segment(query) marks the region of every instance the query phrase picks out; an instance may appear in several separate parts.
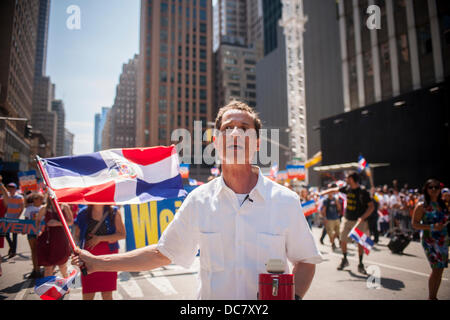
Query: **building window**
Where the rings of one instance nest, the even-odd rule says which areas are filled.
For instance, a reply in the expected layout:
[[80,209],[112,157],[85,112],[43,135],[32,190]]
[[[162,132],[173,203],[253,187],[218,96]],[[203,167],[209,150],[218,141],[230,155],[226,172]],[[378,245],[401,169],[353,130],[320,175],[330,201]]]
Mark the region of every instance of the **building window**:
[[202,21],[206,21],[207,19],[207,17],[206,10],[202,10],[201,8],[200,13],[200,20]]
[[200,89],[200,99],[202,100],[206,100],[207,98],[207,90],[204,89]]

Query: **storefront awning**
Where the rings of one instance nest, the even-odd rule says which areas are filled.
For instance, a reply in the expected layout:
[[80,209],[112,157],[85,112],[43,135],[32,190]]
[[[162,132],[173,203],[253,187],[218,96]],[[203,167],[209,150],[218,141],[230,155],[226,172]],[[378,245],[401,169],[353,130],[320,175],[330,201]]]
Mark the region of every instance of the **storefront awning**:
[[[331,172],[335,171],[352,170],[357,170],[358,168],[358,162],[350,162],[352,163],[347,163],[331,165],[314,167],[314,171],[321,172]],[[389,166],[390,166],[390,163],[371,163],[369,164],[370,168],[384,167]]]

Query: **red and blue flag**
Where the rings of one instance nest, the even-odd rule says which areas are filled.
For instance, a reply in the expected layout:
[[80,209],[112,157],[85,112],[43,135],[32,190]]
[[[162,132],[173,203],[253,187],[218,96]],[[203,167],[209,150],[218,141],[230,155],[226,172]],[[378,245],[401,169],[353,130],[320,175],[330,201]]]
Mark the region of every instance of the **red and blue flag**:
[[73,270],[67,278],[62,278],[54,276],[38,279],[36,281],[35,289],[35,293],[43,300],[58,300],[64,297],[64,295],[68,293],[69,289],[74,285],[76,277],[78,273],[76,270]]
[[349,234],[349,236],[362,246],[366,254],[368,255],[370,251],[374,244],[372,240],[367,235],[357,228],[353,228]]
[[178,155],[174,146],[161,147],[126,149],[112,149],[83,155],[43,159],[43,167],[51,188],[55,193],[59,202],[65,203],[88,204],[111,204],[116,205],[137,204],[166,199],[182,197],[186,195],[180,174]]

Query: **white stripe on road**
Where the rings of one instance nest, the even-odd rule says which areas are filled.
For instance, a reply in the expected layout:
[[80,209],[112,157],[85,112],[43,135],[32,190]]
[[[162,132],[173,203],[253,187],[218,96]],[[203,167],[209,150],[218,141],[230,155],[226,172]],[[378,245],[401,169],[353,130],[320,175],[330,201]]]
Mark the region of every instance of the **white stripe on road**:
[[152,271],[150,272],[153,276],[153,277],[149,274],[144,277],[147,281],[155,287],[165,296],[175,295],[178,294],[178,293],[172,285],[170,281],[165,277],[164,276],[164,272],[162,271]]
[[141,289],[138,284],[133,278],[129,272],[120,272],[118,276],[118,284],[120,284],[121,288],[132,298],[142,298],[144,295]]
[[[431,275],[412,270],[399,267],[397,267],[381,263],[367,260],[364,260],[365,264],[376,265],[387,268],[399,271],[401,271],[410,273],[426,277],[428,278]],[[359,258],[355,258],[349,257],[346,259],[359,262]],[[331,253],[330,254],[337,257],[342,257],[342,255],[341,254]],[[450,279],[444,278],[442,278],[442,280],[447,281]]]

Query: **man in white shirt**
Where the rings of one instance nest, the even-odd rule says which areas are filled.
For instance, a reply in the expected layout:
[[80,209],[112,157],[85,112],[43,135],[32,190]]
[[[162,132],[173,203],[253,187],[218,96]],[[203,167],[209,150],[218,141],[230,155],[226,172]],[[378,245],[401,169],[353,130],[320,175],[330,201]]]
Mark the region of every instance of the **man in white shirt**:
[[261,123],[256,113],[244,103],[234,101],[219,111],[216,121],[217,134],[214,143],[222,163],[222,176],[215,179],[191,192],[184,201],[178,212],[163,234],[158,244],[121,254],[106,256],[92,256],[87,251],[77,250],[78,255],[72,259],[72,264],[80,266],[84,262],[88,272],[105,271],[138,271],[149,270],[173,263],[189,268],[200,248],[200,278],[199,299],[256,299],[258,291],[258,274],[266,272],[266,264],[269,259],[282,259],[285,263],[285,271],[288,272],[288,260],[293,264],[296,298],[301,299],[309,288],[315,273],[315,264],[323,261],[302,211],[299,198],[296,193],[264,177],[259,169],[250,165],[254,155],[259,148],[259,131]]

